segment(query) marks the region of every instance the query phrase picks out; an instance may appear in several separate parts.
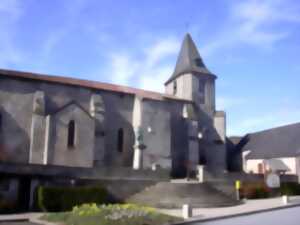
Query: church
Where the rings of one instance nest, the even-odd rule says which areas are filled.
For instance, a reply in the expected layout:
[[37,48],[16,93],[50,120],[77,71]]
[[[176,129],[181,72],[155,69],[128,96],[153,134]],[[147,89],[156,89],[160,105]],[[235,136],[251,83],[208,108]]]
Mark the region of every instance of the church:
[[[121,176],[125,179],[129,177],[143,177],[147,173],[146,179],[161,177],[168,179],[175,178],[183,178],[195,174],[199,164],[205,166],[206,170],[223,174],[227,170],[226,151],[226,117],[225,112],[216,110],[215,99],[215,85],[217,76],[207,69],[190,35],[186,34],[181,47],[174,71],[165,83],[165,93],[159,93],[128,87],[111,84],[65,77],[0,69],[0,172],[2,176],[0,184],[2,192],[15,197],[14,192],[21,186],[31,192],[42,183],[59,177],[76,179],[99,179],[115,176]],[[25,196],[23,201],[33,201],[31,196]]]
[[129,167],[135,170],[151,169],[156,167],[169,170],[173,177],[185,177],[187,169],[194,171],[197,165],[204,165],[210,170],[223,172],[227,168],[225,159],[226,151],[226,119],[224,111],[216,111],[215,100],[215,84],[217,76],[207,69],[190,35],[188,33],[184,39],[173,74],[165,83],[165,93],[157,93],[133,88],[98,82],[8,70],[0,70],[1,132],[1,161],[6,163],[36,165],[92,168],[97,167]]

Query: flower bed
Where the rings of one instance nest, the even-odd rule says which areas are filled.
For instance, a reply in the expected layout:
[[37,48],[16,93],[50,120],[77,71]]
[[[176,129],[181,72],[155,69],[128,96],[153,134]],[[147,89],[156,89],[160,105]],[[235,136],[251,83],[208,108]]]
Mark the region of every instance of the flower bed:
[[114,224],[123,225],[159,225],[172,223],[182,220],[179,218],[170,216],[159,213],[153,208],[145,207],[132,204],[120,204],[102,205],[98,206],[95,204],[84,204],[80,206],[75,206],[71,212],[59,213],[50,213],[45,215],[40,219],[46,220],[52,222],[57,222],[62,223],[66,225],[116,225]]

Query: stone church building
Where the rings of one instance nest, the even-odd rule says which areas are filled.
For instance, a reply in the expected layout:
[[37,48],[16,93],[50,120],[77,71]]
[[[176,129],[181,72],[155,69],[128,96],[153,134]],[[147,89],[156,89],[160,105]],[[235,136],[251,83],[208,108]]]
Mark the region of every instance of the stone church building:
[[111,173],[119,168],[120,174],[128,171],[127,177],[139,176],[150,169],[149,176],[156,177],[155,170],[165,171],[169,177],[186,177],[188,170],[192,172],[196,170],[197,165],[204,165],[208,171],[222,173],[227,170],[226,157],[226,117],[224,112],[216,110],[215,99],[215,85],[217,76],[207,69],[190,35],[188,33],[184,38],[174,71],[165,83],[165,93],[159,93],[117,85],[71,78],[0,69],[0,173],[2,174],[1,189],[8,192],[22,185],[27,185],[28,190],[32,190],[39,183],[42,178],[60,177],[81,178],[94,178],[105,171]]

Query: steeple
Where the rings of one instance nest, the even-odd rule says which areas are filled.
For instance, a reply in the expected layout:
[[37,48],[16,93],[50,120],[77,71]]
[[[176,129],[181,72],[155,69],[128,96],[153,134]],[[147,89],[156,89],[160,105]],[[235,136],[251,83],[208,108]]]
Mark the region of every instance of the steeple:
[[172,75],[165,83],[165,85],[166,85],[178,77],[183,74],[190,73],[194,73],[192,74],[199,75],[204,74],[214,76],[215,78],[215,75],[210,72],[206,67],[198,51],[196,46],[189,33],[187,33],[184,38],[179,55],[177,61],[175,69]]

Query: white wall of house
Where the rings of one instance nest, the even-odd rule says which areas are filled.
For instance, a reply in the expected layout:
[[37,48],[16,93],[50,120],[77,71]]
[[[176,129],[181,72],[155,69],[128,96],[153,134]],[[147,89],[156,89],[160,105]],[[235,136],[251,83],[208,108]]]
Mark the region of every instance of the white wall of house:
[[[285,158],[275,158],[282,161],[290,170],[291,171],[287,171],[286,174],[292,174],[294,175],[299,174],[300,170],[300,158],[292,157],[289,157]],[[259,173],[259,166],[260,162],[262,164],[264,159],[248,159],[248,160],[243,157],[244,161],[244,172],[249,173]],[[265,168],[267,170],[269,169],[267,165]],[[298,164],[297,162],[298,160]]]
[[245,160],[244,163],[244,172],[249,173],[259,173],[259,164],[263,162],[263,159],[258,159],[252,160],[252,159],[250,160]]

